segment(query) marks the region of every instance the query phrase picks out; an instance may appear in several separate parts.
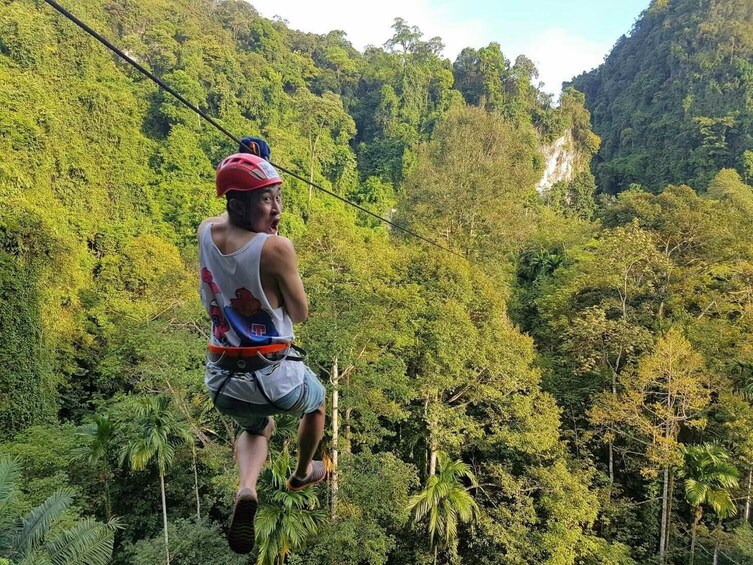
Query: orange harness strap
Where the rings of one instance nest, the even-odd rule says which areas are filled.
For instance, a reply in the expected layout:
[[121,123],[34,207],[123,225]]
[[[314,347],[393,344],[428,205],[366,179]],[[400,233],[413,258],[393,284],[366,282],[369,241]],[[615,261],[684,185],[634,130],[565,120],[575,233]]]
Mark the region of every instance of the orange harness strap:
[[264,355],[275,353],[285,350],[291,346],[291,342],[284,342],[254,347],[225,347],[208,344],[208,350],[212,353],[229,357],[256,357],[257,353]]

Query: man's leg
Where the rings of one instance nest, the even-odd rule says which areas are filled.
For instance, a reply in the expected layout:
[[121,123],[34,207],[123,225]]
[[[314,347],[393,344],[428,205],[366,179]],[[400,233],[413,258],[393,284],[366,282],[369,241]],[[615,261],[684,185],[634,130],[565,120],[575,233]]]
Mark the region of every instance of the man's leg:
[[236,553],[245,554],[251,552],[255,543],[254,519],[258,506],[256,487],[257,480],[267,456],[269,439],[275,427],[274,421],[268,417],[268,424],[260,434],[252,434],[246,431],[242,432],[236,443],[236,455],[238,460],[240,484],[232,514],[230,526],[228,532],[228,541],[231,549]]
[[294,478],[303,479],[309,474],[309,467],[323,434],[325,418],[326,400],[314,411],[304,415],[300,422],[298,432],[298,461],[297,466],[294,472]]
[[270,417],[268,424],[261,435],[249,434],[246,430],[240,435],[236,443],[236,454],[238,462],[240,483],[239,488],[238,495],[245,494],[243,495],[251,494],[255,499],[256,495],[256,485],[259,475],[267,457],[268,447],[268,442],[275,427],[274,422]]

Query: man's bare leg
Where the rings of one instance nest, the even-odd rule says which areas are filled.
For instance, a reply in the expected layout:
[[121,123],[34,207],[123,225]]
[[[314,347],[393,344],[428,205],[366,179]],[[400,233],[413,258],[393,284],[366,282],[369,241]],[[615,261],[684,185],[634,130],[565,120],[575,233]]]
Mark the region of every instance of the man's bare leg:
[[256,499],[256,486],[259,475],[267,457],[269,439],[275,427],[274,421],[270,418],[269,423],[261,435],[250,434],[245,431],[241,434],[236,443],[236,452],[239,468],[239,474],[240,482],[238,494],[251,495]]
[[304,479],[308,474],[310,465],[316,450],[323,435],[325,419],[326,400],[315,411],[304,415],[300,422],[298,430],[298,460],[296,468],[294,472],[294,477],[298,479]]
[[228,532],[228,540],[231,550],[242,555],[251,552],[255,543],[254,519],[258,506],[256,487],[257,480],[267,456],[269,439],[275,427],[274,422],[270,417],[268,423],[261,435],[248,434],[245,430],[238,439],[236,446],[236,452],[239,468],[240,486],[233,509],[230,526]]

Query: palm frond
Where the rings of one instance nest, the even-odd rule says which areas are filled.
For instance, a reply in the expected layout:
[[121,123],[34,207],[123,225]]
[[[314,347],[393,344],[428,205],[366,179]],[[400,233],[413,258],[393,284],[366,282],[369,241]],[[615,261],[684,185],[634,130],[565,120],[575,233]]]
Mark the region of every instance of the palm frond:
[[725,462],[721,462],[716,465],[714,470],[716,484],[725,488],[737,488],[739,481],[739,474],[737,468],[730,463]]
[[717,516],[721,518],[725,518],[733,516],[737,513],[737,508],[728,491],[720,489],[715,489],[710,491],[705,502],[710,506]]
[[133,401],[131,409],[133,418],[125,424],[130,438],[121,450],[118,462],[122,465],[127,461],[133,471],[143,470],[154,459],[161,473],[165,473],[174,460],[176,446],[188,443],[193,440],[188,423],[177,413],[172,410],[170,406],[171,401],[169,397],[141,397]]
[[68,489],[60,489],[41,504],[33,509],[23,520],[21,527],[13,542],[13,548],[21,554],[29,553],[40,545],[51,528],[72,502],[72,491]]
[[420,522],[428,516],[427,527],[430,543],[434,545],[434,540],[437,535],[441,536],[441,544],[450,548],[458,534],[458,524],[472,521],[478,514],[478,505],[463,484],[462,479],[466,479],[476,486],[478,481],[467,464],[460,460],[454,461],[448,458],[445,454],[440,452],[437,457],[438,463],[438,473],[428,478],[426,488],[410,497],[408,504],[408,510],[412,514],[414,522]]
[[18,458],[10,458],[9,456],[3,455],[0,459],[0,509],[11,500],[14,494],[16,486],[20,479],[21,475],[21,470]]
[[81,440],[81,445],[77,446],[72,452],[72,460],[77,461],[83,461],[90,465],[96,465],[106,460],[112,441],[115,436],[115,423],[106,415],[95,415],[89,423],[82,425],[77,428],[76,434]]
[[111,561],[115,530],[120,527],[120,523],[115,518],[104,525],[90,518],[81,522],[76,526],[63,532],[54,540],[46,545],[54,565],[65,565],[73,563],[87,565],[106,565]]
[[687,501],[694,506],[704,503],[710,487],[705,483],[692,479],[687,479],[685,485],[685,492]]
[[705,504],[709,506],[719,518],[725,518],[736,514],[736,507],[728,489],[738,487],[738,472],[736,467],[730,462],[730,458],[722,446],[715,444],[705,444],[698,446],[688,446],[683,449],[684,455],[684,467],[679,471],[678,476],[685,478],[685,490],[686,500],[693,506],[698,507]]
[[43,549],[38,549],[33,551],[32,551],[24,556],[21,561],[17,562],[20,565],[54,565],[48,554]]

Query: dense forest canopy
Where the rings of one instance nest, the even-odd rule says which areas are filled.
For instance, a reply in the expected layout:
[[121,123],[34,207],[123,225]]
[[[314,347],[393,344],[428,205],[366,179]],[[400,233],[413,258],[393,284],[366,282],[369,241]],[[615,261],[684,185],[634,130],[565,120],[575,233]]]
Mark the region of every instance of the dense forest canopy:
[[[753,531],[750,527],[753,474],[753,202],[750,4],[740,0],[656,0],[598,70],[575,79],[556,104],[533,84],[538,71],[525,55],[510,62],[501,43],[462,51],[454,62],[440,56],[442,43],[399,17],[384,45],[358,53],[339,30],[316,36],[264,18],[243,0],[81,0],[66,7],[237,135],[261,135],[271,144],[273,161],[452,250],[451,255],[402,234],[290,177],[285,178],[282,233],[295,242],[312,315],[296,332],[330,398],[324,453],[339,462],[328,485],[295,494],[283,486],[293,464],[296,421],[280,416],[262,479],[254,561],[260,564],[414,564],[427,563],[530,564],[740,563],[753,561]],[[195,232],[201,220],[224,209],[214,194],[214,166],[235,148],[221,133],[38,0],[3,0],[0,11],[0,563],[235,564],[249,561],[230,552],[224,537],[235,490],[233,423],[216,413],[202,383],[208,323],[199,301]],[[575,164],[573,175],[538,193],[548,148],[562,142]]]

